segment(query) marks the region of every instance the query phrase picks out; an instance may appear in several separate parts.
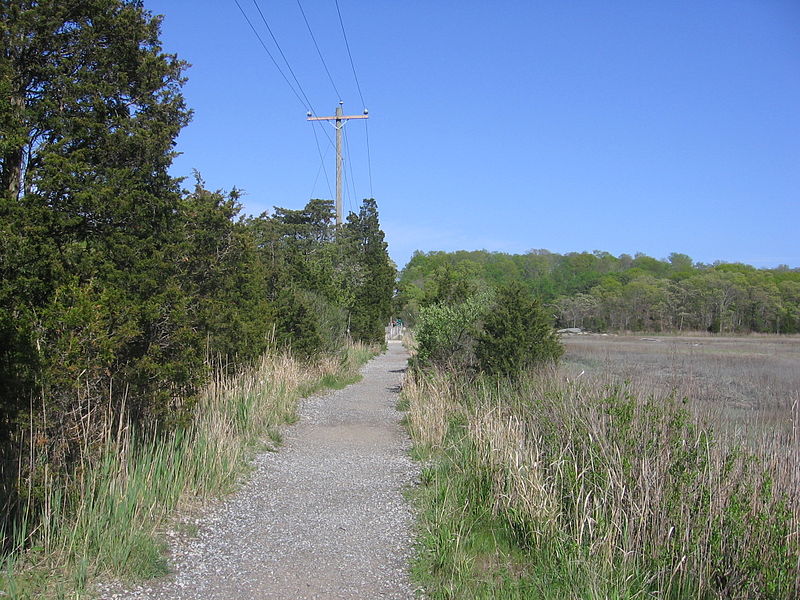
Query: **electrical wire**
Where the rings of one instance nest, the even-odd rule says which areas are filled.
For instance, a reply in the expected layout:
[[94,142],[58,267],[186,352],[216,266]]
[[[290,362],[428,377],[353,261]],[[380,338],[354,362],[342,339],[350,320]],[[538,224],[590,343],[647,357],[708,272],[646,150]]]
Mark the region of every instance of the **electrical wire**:
[[304,98],[305,98],[308,109],[314,112],[312,104],[302,87],[282,49],[271,29],[257,1],[258,0],[253,0],[253,3],[257,10],[268,32],[276,46],[288,69]]
[[326,148],[326,152],[323,154],[320,147],[318,137],[315,129],[312,126],[312,131],[314,135],[315,142],[318,152],[320,159],[320,167],[317,172],[317,173],[312,190],[312,197],[316,186],[316,184],[319,177],[320,170],[324,173],[328,191],[331,197],[333,197],[333,193],[331,187],[329,178],[327,172],[325,168],[325,160],[327,153],[328,148]]
[[[306,109],[313,114],[317,114],[313,106],[298,79],[269,24],[257,1],[253,0],[253,3],[257,10],[269,34],[276,46],[286,66],[300,91],[300,94],[295,90],[273,56],[270,52],[245,12],[237,0],[234,0],[264,49],[287,83]],[[328,140],[329,144],[334,148],[334,143],[329,133],[319,121],[317,124],[323,132]],[[302,93],[302,99],[299,97]]]
[[[291,82],[267,46],[238,0],[233,0],[275,67],[300,103],[312,114],[316,114],[312,104],[299,81],[257,1],[253,0],[253,3],[295,83],[297,88]],[[364,99],[355,67],[338,1],[335,0],[337,12],[351,67],[362,104],[366,109]],[[300,0],[296,1],[329,80],[337,96],[341,98],[309,23]],[[355,182],[350,155],[349,142],[345,132],[345,142],[347,149],[347,165],[350,171],[350,178],[345,174],[345,180],[349,179],[354,201],[356,196]],[[333,196],[327,171],[324,166],[324,159],[327,154],[323,155],[316,132],[312,126],[315,142],[321,163],[320,168],[324,173],[329,193]],[[371,161],[368,127],[365,119],[365,125],[370,192],[373,196],[372,184]],[[318,121],[313,124],[318,125],[329,142],[330,147],[335,147],[334,142],[322,122]],[[313,195],[319,176],[318,170],[312,190]],[[345,184],[345,191],[349,196],[350,189]]]
[[[347,173],[347,169],[344,169],[343,175],[344,199],[347,206],[348,212],[353,212],[352,209],[353,204],[351,200],[350,191],[348,184],[349,180]],[[346,215],[345,214],[341,215],[344,222],[346,219]]]
[[307,99],[304,101],[287,77],[269,50],[258,32],[240,4],[238,0],[234,0],[235,3],[244,17],[246,21],[257,38],[262,47],[269,57],[276,68],[299,101],[307,110],[311,110],[310,104],[307,103]]
[[312,30],[301,3],[300,0],[296,0],[305,23],[326,73],[338,100],[343,99],[337,88],[320,49]]
[[[351,67],[363,108],[366,109],[366,105],[360,85],[349,44],[338,0],[335,0],[335,3],[340,24]],[[370,197],[374,198],[371,163],[371,155],[369,139],[369,135],[367,119],[364,119],[365,125],[368,169],[370,192]]]
[[357,87],[362,103],[362,108],[366,108],[366,107],[360,85],[357,75],[348,41],[340,9],[338,0],[335,0],[336,7],[339,20],[345,43],[351,66]]

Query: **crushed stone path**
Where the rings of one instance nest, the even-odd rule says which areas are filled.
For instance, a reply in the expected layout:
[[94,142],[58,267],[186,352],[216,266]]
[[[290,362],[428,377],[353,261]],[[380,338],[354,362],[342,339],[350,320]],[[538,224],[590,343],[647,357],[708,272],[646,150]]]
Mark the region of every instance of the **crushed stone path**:
[[401,415],[396,410],[401,375],[408,358],[401,344],[390,342],[386,353],[371,360],[362,370],[363,380],[344,389],[304,400],[299,408],[300,422],[284,429],[284,444],[277,453],[265,453],[255,458],[254,469],[245,486],[199,520],[199,535],[171,549],[173,574],[126,591],[100,589],[101,597],[136,600],[153,599],[255,600],[268,599],[413,599],[414,591],[406,570],[411,553],[413,514],[402,493],[414,480],[417,470],[408,453],[410,443],[400,423]]

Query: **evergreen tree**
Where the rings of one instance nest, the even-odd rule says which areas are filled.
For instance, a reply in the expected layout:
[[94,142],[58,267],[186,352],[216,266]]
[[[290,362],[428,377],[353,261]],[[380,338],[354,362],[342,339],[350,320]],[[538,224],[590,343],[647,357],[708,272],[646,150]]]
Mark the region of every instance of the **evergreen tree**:
[[303,292],[293,287],[281,289],[275,303],[275,315],[276,324],[275,331],[276,341],[279,347],[285,347],[291,349],[294,353],[303,357],[309,357],[319,352],[323,346],[324,342],[320,332],[320,323],[313,304]]
[[220,191],[211,192],[205,189],[202,179],[196,174],[195,190],[182,199],[179,216],[182,228],[181,241],[177,255],[178,275],[185,293],[190,299],[190,308],[196,331],[206,333],[203,343],[208,345],[214,352],[226,357],[229,368],[238,368],[242,362],[254,360],[265,351],[273,323],[273,309],[266,295],[268,272],[257,250],[254,236],[246,221],[240,217],[239,190],[233,189],[228,195]]
[[276,207],[272,218],[264,214],[248,222],[268,274],[265,293],[274,304],[278,341],[305,355],[339,348],[346,334],[345,298],[351,297],[348,288],[341,281],[338,246],[335,242],[335,215],[333,202],[329,200],[313,199],[303,209],[295,210]]
[[140,407],[142,414],[171,401],[181,389],[192,386],[194,375],[184,365],[192,334],[187,298],[175,280],[175,250],[180,234],[177,219],[180,196],[179,183],[168,174],[176,135],[191,117],[180,92],[184,62],[163,53],[158,39],[160,19],[152,17],[137,0],[5,0],[0,6],[2,17],[0,63],[0,330],[0,380],[11,382],[2,386],[2,421],[9,425],[37,391],[48,399],[56,423],[62,414],[82,410],[74,405],[77,386],[110,386],[111,379],[126,379],[133,409],[137,399],[153,397]]
[[353,338],[367,342],[382,342],[384,338],[384,328],[391,314],[396,271],[388,255],[384,234],[380,227],[377,208],[377,204],[374,199],[364,199],[358,214],[350,213],[342,232],[342,242],[358,266],[362,276],[356,285],[350,307],[350,331]]
[[563,354],[563,348],[557,338],[555,332],[549,319],[536,298],[519,282],[512,282],[500,287],[497,291],[493,308],[484,318],[483,329],[478,336],[475,352],[481,370],[490,374],[512,377],[523,370],[537,364],[556,360]]

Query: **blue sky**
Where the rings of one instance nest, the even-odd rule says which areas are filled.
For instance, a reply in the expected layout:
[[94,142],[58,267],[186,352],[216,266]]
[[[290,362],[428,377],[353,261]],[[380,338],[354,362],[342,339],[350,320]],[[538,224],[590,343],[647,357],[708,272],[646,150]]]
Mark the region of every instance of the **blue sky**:
[[[413,251],[476,249],[521,253],[536,247],[558,252],[605,250],[613,254],[642,252],[658,258],[680,251],[701,262],[740,261],[762,267],[800,263],[800,4],[796,0],[708,1],[438,1],[338,0],[369,117],[372,186],[393,260],[402,268]],[[251,31],[234,0],[144,0],[147,9],[166,16],[161,31],[165,49],[192,63],[184,91],[195,118],[179,137],[173,173],[186,176],[197,168],[211,189],[242,188],[245,211],[256,215],[275,206],[299,208],[311,197],[333,197],[320,170],[321,161],[304,103],[297,99]],[[329,82],[295,0],[259,0],[259,5],[317,115],[332,115],[339,99]],[[300,0],[349,114],[359,114],[363,108],[347,55],[334,0]],[[346,127],[350,153],[345,212],[370,195],[365,124],[352,120]],[[251,0],[239,0],[278,61],[282,61]],[[322,131],[317,130],[328,176],[333,187],[334,153]]]

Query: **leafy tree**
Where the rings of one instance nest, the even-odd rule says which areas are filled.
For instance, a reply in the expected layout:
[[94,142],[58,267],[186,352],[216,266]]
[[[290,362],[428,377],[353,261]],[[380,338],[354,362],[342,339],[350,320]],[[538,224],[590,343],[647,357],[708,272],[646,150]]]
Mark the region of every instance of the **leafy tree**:
[[334,239],[335,215],[333,202],[329,200],[313,199],[303,209],[295,210],[276,207],[274,214],[269,222],[274,229],[274,239],[280,247],[278,251],[283,260],[283,277],[304,288],[324,292],[330,278],[330,264],[324,255],[325,249]]
[[316,340],[317,350],[334,348],[340,344],[348,327],[353,338],[369,342],[383,341],[385,324],[391,314],[395,269],[388,256],[384,235],[380,228],[376,203],[372,198],[364,201],[358,214],[351,213],[343,226],[336,230],[333,203],[329,200],[312,200],[301,210],[277,208],[271,217],[264,214],[247,222],[267,270],[267,296],[277,303],[276,311],[289,310],[289,304],[282,292],[288,288],[303,292],[301,301],[308,304],[302,319],[293,311],[286,316],[275,315],[279,322],[294,323],[288,330],[299,336],[301,327],[310,327],[307,340],[302,344],[306,353],[311,352],[311,340]]
[[671,268],[676,272],[686,272],[691,271],[693,264],[692,258],[685,254],[672,252],[668,258]]
[[[168,175],[176,135],[191,117],[181,94],[184,63],[160,49],[158,18],[151,17],[139,0],[6,0],[1,3],[0,51],[0,510],[12,507],[19,472],[35,485],[38,468],[69,481],[72,467],[96,449],[86,425],[101,423],[96,411],[131,420],[153,432],[175,426],[193,406],[192,397],[209,378],[208,353],[223,354],[231,371],[261,355],[273,337],[304,357],[337,346],[345,337],[349,312],[355,338],[381,341],[394,287],[394,269],[388,258],[374,200],[370,200],[338,231],[334,224],[332,201],[312,200],[301,210],[276,208],[273,217],[241,218],[238,192],[208,191],[197,174],[193,192],[181,191],[180,181]],[[38,441],[21,443],[23,430],[34,422]]]
[[498,289],[493,306],[484,319],[482,332],[478,335],[475,353],[481,370],[494,375],[513,376],[525,369],[538,364],[556,360],[563,354],[563,348],[557,338],[549,318],[538,301],[524,286],[517,282],[512,282]]
[[[197,359],[202,341],[193,324],[190,303],[176,270],[176,249],[180,240],[180,183],[169,175],[175,137],[191,117],[181,94],[184,64],[174,56],[163,53],[158,39],[160,22],[143,9],[141,2],[126,0],[5,0],[0,6],[0,304],[0,470],[10,465],[13,477],[25,468],[14,468],[21,445],[14,445],[13,436],[28,419],[42,419],[44,452],[51,458],[50,473],[58,473],[71,459],[78,445],[73,435],[99,400],[118,409],[125,397],[132,418],[159,418],[173,409],[203,378]],[[6,493],[14,489],[7,472],[0,474]],[[33,415],[27,414],[33,398],[42,398]]]
[[485,285],[480,273],[480,267],[472,261],[467,259],[452,266],[448,263],[436,268],[427,282],[431,284],[430,289],[426,289],[425,304],[430,305],[443,302],[448,303],[455,303],[462,302],[474,295]]
[[[800,331],[796,316],[799,303],[783,290],[800,281],[800,270],[781,267],[774,269],[756,269],[748,265],[720,263],[711,266],[693,263],[688,255],[671,253],[668,260],[658,260],[639,253],[634,257],[624,254],[616,258],[605,252],[556,254],[541,249],[521,255],[512,255],[483,251],[471,251],[416,253],[401,273],[398,284],[398,311],[412,317],[420,306],[457,297],[453,289],[480,289],[486,285],[500,285],[517,280],[558,312],[561,326],[577,324],[594,329],[649,330],[707,330],[727,333],[754,331],[790,333]],[[512,261],[515,268],[497,273],[498,266],[505,265]]]
[[659,276],[665,276],[670,268],[670,265],[664,262],[648,256],[642,253],[637,253],[633,261],[633,267],[640,269],[652,275]]
[[275,303],[276,341],[280,347],[287,347],[301,356],[306,357],[314,355],[322,348],[324,341],[319,330],[319,321],[316,317],[313,304],[303,292],[295,288],[291,287],[283,289],[279,292]]
[[[353,296],[353,278],[348,276],[352,270],[353,259],[341,251],[335,236],[335,215],[333,202],[329,200],[313,199],[303,209],[295,210],[276,207],[273,216],[262,215],[248,221],[248,227],[253,237],[266,273],[265,294],[274,304],[279,341],[306,355],[338,347],[346,335],[347,322],[346,309]],[[291,306],[290,297],[302,305],[297,310]],[[291,341],[291,336],[299,336],[303,341]]]
[[273,308],[266,295],[268,272],[258,252],[254,238],[240,214],[239,192],[234,188],[228,195],[221,191],[211,192],[205,189],[202,179],[196,172],[195,190],[181,199],[179,216],[181,228],[180,243],[176,249],[178,276],[185,294],[190,298],[189,306],[195,330],[206,333],[202,344],[207,344],[213,351],[229,358],[227,364],[233,368],[239,367],[241,362],[253,360],[265,351],[273,322]]
[[585,327],[584,322],[591,314],[596,313],[598,301],[593,295],[587,294],[578,294],[574,296],[566,296],[561,298],[555,303],[555,307],[559,312],[560,322],[571,327]]
[[779,313],[776,318],[776,333],[789,332],[800,332],[800,279],[797,281],[793,281],[785,280],[778,283],[779,291],[781,296]]

